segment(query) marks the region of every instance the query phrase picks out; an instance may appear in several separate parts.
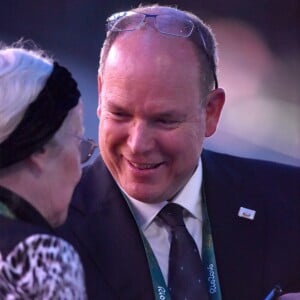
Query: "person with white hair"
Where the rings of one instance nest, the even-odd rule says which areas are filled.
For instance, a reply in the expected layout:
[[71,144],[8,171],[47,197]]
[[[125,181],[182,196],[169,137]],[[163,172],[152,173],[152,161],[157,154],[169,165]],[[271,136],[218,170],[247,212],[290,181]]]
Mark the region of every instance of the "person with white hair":
[[0,48],[0,237],[0,299],[86,299],[83,270],[78,254],[70,244],[56,236],[54,229],[65,221],[70,200],[74,189],[81,176],[81,164],[89,158],[95,148],[95,142],[83,138],[82,104],[76,82],[69,71],[38,50],[28,50],[20,46]]

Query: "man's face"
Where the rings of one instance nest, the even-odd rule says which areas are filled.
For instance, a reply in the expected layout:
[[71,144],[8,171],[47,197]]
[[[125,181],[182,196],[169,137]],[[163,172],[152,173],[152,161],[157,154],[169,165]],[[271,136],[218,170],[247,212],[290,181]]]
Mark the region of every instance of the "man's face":
[[197,166],[202,149],[204,137],[212,134],[218,119],[213,122],[208,120],[207,108],[201,104],[201,91],[199,85],[199,63],[193,46],[187,39],[175,37],[164,36],[149,28],[146,32],[140,30],[123,34],[116,39],[108,55],[103,76],[99,81],[99,100],[98,115],[100,119],[99,128],[99,134],[100,148],[103,159],[117,183],[131,196],[143,202],[153,203],[171,199],[187,182]]

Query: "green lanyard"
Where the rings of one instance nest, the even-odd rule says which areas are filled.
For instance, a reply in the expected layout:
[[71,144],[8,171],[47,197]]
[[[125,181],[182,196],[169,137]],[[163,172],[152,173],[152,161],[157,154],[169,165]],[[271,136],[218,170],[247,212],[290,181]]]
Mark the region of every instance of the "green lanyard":
[[144,247],[150,271],[152,282],[155,298],[155,300],[171,300],[171,299],[168,288],[166,284],[160,268],[156,258],[153,252],[149,243],[143,233],[140,229],[135,218],[131,204],[129,200],[125,194],[123,192],[123,195],[127,203],[133,217],[136,223],[139,230],[140,236],[143,242]]
[[[218,275],[214,249],[210,223],[207,209],[205,193],[202,191],[203,211],[203,236],[202,255],[202,259],[205,270],[208,289],[209,294],[211,300],[222,300],[221,290]],[[205,189],[202,186],[202,190]]]
[[13,219],[17,218],[16,217],[11,211],[4,203],[0,202],[0,215],[2,215],[9,218]]
[[[211,300],[222,300],[221,291],[217,271],[215,256],[213,247],[213,243],[211,231],[210,224],[207,211],[206,202],[204,192],[203,194],[203,215],[204,219],[203,226],[203,239],[202,254],[205,271],[210,299]],[[155,300],[171,300],[169,292],[160,268],[156,258],[153,252],[149,243],[141,230],[139,228],[139,232],[142,239],[148,262],[155,296]],[[131,204],[126,195],[123,193],[125,199],[127,203],[132,215],[135,220],[136,224],[137,224],[133,211]]]

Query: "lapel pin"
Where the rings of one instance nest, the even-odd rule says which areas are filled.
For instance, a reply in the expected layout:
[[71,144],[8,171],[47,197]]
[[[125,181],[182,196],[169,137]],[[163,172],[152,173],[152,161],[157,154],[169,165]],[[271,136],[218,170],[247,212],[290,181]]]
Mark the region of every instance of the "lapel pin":
[[238,214],[239,217],[244,218],[251,220],[254,220],[256,212],[255,210],[250,209],[242,207],[240,207]]

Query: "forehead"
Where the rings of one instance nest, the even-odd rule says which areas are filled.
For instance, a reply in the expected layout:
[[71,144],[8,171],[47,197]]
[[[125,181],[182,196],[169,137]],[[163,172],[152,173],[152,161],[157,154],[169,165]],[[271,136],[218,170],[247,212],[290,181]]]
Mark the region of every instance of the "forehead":
[[114,43],[111,48],[107,58],[105,70],[102,79],[102,86],[101,91],[103,102],[109,99],[114,101],[118,100],[131,99],[134,103],[142,101],[145,105],[151,103],[151,110],[155,103],[161,105],[166,99],[170,103],[179,103],[189,101],[194,101],[198,102],[200,100],[199,69],[198,60],[193,45],[186,39],[182,38],[165,36],[154,30],[150,29],[146,31],[140,30],[122,33]]
[[154,31],[144,34],[140,31],[135,31],[121,36],[116,40],[111,49],[107,58],[103,79],[103,90],[107,93],[126,90],[127,95],[137,92],[144,97],[147,95],[163,92],[169,96],[177,94],[183,97],[182,92],[196,94],[200,93],[200,73],[198,60],[193,47],[186,39],[171,38],[158,34]]
[[106,68],[117,69],[126,66],[127,73],[134,68],[136,72],[139,68],[142,73],[159,71],[167,76],[172,75],[169,73],[173,70],[184,72],[187,68],[191,72],[199,72],[199,62],[197,52],[193,44],[189,39],[185,38],[163,35],[150,25],[146,23],[145,27],[138,30],[126,32],[122,32],[116,39],[109,50],[106,62]]

